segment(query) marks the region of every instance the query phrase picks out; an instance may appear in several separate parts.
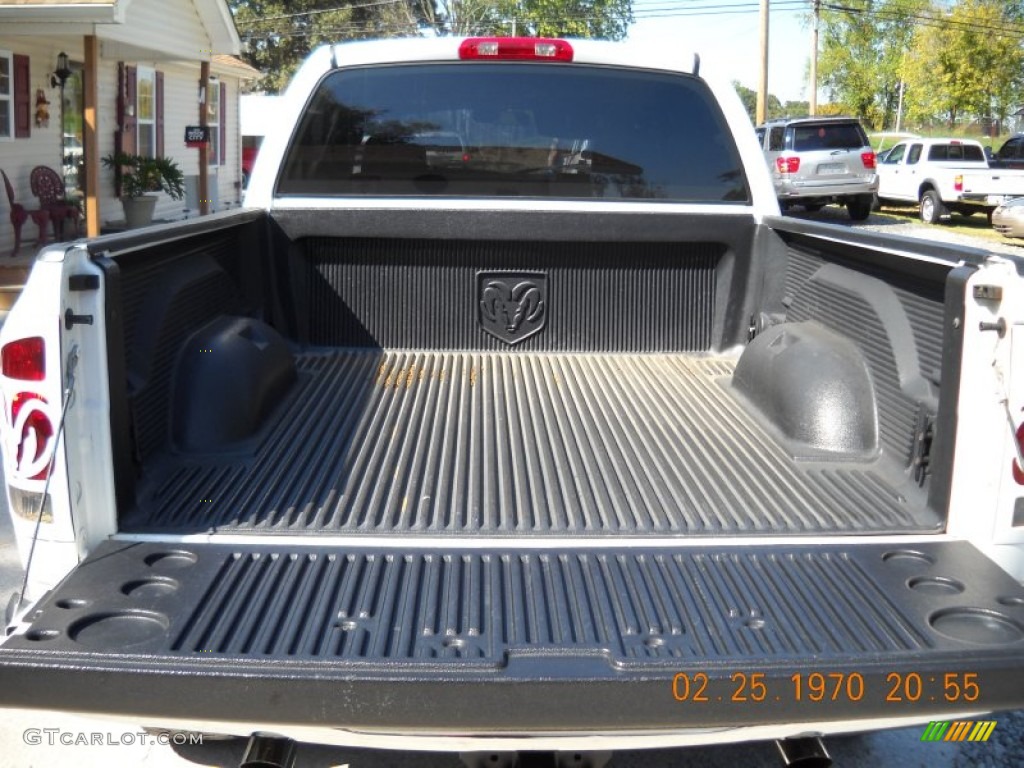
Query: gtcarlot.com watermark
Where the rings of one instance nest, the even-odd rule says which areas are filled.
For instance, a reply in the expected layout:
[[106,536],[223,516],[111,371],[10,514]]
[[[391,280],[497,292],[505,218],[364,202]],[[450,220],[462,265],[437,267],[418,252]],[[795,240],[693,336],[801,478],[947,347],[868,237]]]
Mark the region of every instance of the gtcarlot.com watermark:
[[30,746],[162,746],[177,746],[203,744],[203,734],[195,733],[138,731],[134,732],[73,731],[56,728],[29,728],[24,731],[22,736],[24,743]]

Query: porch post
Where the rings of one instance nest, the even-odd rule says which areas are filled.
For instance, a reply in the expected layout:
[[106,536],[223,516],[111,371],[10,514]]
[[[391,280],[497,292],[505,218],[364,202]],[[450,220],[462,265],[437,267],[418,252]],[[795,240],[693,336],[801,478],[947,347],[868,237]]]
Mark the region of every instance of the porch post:
[[[210,212],[209,175],[209,144],[200,144],[199,153],[199,166],[198,190],[200,215],[206,215]],[[200,103],[199,125],[204,126],[208,125],[208,114],[210,99],[210,62],[205,60],[201,62],[200,86],[203,97]]]
[[85,72],[83,80],[84,92],[84,110],[85,208],[86,233],[89,238],[100,235],[99,186],[99,168],[98,113],[99,44],[98,37],[94,35],[86,35],[84,39]]

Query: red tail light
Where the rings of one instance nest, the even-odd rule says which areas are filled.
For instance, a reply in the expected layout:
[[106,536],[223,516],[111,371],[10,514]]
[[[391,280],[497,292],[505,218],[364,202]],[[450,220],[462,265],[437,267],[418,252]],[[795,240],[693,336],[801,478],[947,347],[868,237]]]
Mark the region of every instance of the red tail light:
[[459,58],[466,60],[516,60],[553,61],[572,62],[574,53],[571,45],[564,40],[540,38],[508,37],[509,38],[490,37],[486,38],[467,38],[459,46]]
[[45,379],[45,345],[42,337],[30,337],[5,344],[0,352],[0,359],[2,359],[2,372],[5,377],[28,381],[41,381]]
[[963,192],[963,175],[957,175],[954,179],[954,187],[957,192]]
[[776,160],[776,165],[779,173],[784,174],[792,174],[798,172],[800,167],[800,157],[778,157]]
[[44,409],[45,401],[34,393],[17,393],[11,407],[11,423],[18,439],[16,462],[17,472],[22,476],[34,480],[45,480],[48,475],[51,441],[54,435],[53,426]]
[[866,152],[861,154],[861,159],[865,169],[876,169],[876,154],[873,152]]

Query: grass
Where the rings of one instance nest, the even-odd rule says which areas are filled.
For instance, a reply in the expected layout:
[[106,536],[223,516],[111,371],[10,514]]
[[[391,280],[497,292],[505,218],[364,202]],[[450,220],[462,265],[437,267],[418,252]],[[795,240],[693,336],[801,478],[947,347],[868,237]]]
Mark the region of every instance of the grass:
[[[985,215],[980,212],[968,217],[953,213],[938,226],[944,231],[953,232],[982,238],[996,242],[1005,243],[1014,241],[1004,237],[991,228]],[[896,221],[911,223],[921,223],[917,207],[896,207],[887,205],[882,207],[881,211],[875,211],[873,215]]]
[[[995,152],[1001,147],[1004,142],[1014,134],[1009,133],[993,137],[979,134],[976,129],[959,126],[951,128],[939,126],[920,128],[905,128],[901,130],[905,133],[912,133],[924,138],[953,138],[975,140],[981,143],[983,147],[988,146]],[[881,135],[892,131],[868,132],[870,144],[878,151],[882,151],[906,139],[888,137]]]

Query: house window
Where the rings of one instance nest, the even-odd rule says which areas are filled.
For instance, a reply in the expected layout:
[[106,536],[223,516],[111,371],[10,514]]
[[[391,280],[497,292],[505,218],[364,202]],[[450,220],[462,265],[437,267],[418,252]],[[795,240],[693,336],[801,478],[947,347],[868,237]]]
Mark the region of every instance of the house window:
[[153,157],[157,155],[156,116],[156,74],[153,69],[139,66],[137,72],[137,153],[142,156]]
[[13,56],[11,52],[0,50],[0,140],[12,139],[14,135],[14,75]]
[[212,166],[219,165],[221,146],[220,127],[222,110],[222,106],[220,102],[221,88],[218,80],[211,78],[210,83],[210,90],[208,102],[207,123],[210,129],[210,139],[208,158],[208,164]]

